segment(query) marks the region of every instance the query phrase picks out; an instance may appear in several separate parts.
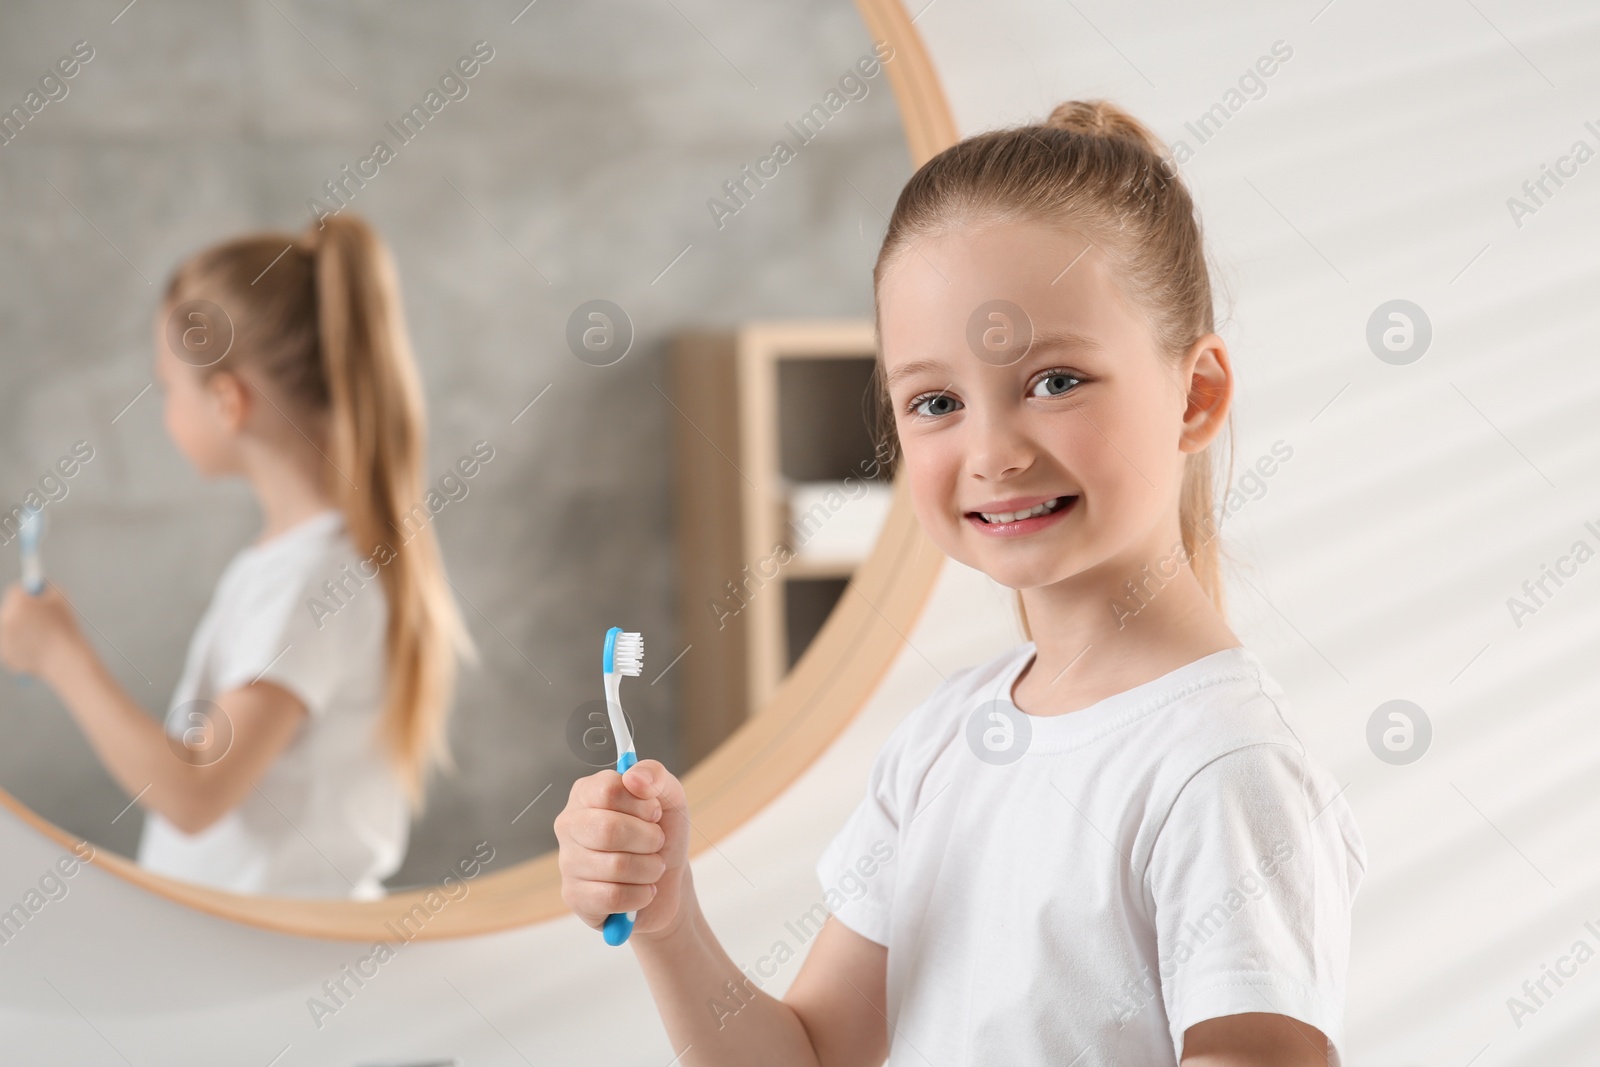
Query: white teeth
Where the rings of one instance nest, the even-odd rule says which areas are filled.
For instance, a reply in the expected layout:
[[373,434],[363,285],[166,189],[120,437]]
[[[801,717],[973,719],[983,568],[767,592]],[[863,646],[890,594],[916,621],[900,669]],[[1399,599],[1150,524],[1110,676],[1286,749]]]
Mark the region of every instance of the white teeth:
[[1070,497],[1058,497],[1035,506],[1024,511],[996,513],[979,513],[984,520],[989,523],[1009,523],[1045,514],[1058,509]]

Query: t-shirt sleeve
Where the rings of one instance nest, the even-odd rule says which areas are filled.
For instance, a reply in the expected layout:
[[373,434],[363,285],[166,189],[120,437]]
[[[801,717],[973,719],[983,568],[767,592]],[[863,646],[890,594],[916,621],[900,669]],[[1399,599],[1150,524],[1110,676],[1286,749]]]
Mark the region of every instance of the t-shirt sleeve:
[[336,600],[316,588],[316,576],[274,588],[258,589],[234,617],[230,632],[220,640],[215,686],[219,694],[261,681],[270,682],[293,694],[314,718],[323,715],[373,639],[382,640],[382,593],[374,579],[362,587],[347,586],[343,599]]
[[1154,911],[1162,993],[1176,1057],[1181,1060],[1184,1030],[1206,1019],[1249,1012],[1279,1013],[1315,1027],[1329,1039],[1329,1064],[1338,1067],[1343,1037],[1344,993],[1349,951],[1351,905],[1365,861],[1343,798],[1330,794],[1325,778],[1314,774],[1304,757],[1286,744],[1260,743],[1237,749],[1207,763],[1184,784],[1153,844],[1147,875]]
[[815,867],[827,907],[846,927],[881,945],[889,944],[890,914],[899,845],[900,810],[899,783],[903,751],[909,733],[907,721],[902,721],[877,753],[869,771],[866,793],[823,853]]

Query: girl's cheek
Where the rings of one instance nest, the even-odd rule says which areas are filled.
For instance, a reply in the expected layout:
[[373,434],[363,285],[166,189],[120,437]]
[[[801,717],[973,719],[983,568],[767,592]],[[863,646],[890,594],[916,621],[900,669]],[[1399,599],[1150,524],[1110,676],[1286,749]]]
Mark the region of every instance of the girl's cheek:
[[951,450],[948,442],[917,432],[922,427],[909,426],[903,427],[900,436],[903,465],[912,481],[913,492],[917,491],[919,487],[931,488],[931,483],[937,480],[948,461],[948,454]]
[[169,394],[166,409],[166,424],[169,437],[184,455],[197,461],[200,441],[204,435],[200,431],[195,404],[196,398]]
[[1042,438],[1043,446],[1053,460],[1075,480],[1079,489],[1088,488],[1093,481],[1103,476],[1104,462],[1103,451],[1117,457],[1094,427],[1100,423],[1090,421],[1091,416],[1069,414],[1067,418],[1057,421],[1054,432]]
[[938,519],[944,508],[943,499],[948,492],[941,484],[940,471],[926,447],[926,443],[908,439],[908,435],[901,434],[901,467],[908,481],[914,509],[925,528],[930,528]]
[[933,493],[932,479],[921,452],[915,444],[902,443],[901,461],[900,467],[909,483],[911,497],[916,502],[920,511],[924,503],[932,497]]

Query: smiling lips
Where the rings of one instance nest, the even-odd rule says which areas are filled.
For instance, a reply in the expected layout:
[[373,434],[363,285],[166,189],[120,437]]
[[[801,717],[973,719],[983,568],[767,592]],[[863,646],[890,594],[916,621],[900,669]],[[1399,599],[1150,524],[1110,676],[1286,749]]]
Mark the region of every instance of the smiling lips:
[[965,512],[967,520],[986,534],[1008,536],[1026,535],[1053,523],[1072,510],[1079,498],[1075,495],[1051,497],[1017,498],[989,503],[976,510]]

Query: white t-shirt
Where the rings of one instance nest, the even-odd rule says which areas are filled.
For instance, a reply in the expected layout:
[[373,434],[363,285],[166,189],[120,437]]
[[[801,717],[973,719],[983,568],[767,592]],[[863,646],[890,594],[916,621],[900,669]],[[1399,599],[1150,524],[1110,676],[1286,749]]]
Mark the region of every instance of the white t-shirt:
[[1035,653],[1032,643],[952,677],[894,729],[871,767],[866,795],[816,865],[823,886],[844,900],[832,913],[855,932],[886,946],[890,1067],[1005,1064],[1009,1067],[1179,1064],[1184,1030],[1205,1019],[1247,1012],[1276,1012],[1315,1026],[1334,1044],[1329,1064],[1339,1065],[1352,900],[1366,867],[1363,840],[1336,783],[1310,760],[1282,714],[1283,692],[1248,648],[1223,650],[1080,710],[1053,716],[1028,716],[1010,701],[1012,685]]
[[215,704],[195,704],[259,680],[278,684],[303,702],[308,712],[296,736],[237,807],[200,833],[188,835],[154,812],[147,813],[137,859],[143,867],[178,878],[240,893],[373,899],[385,895],[381,880],[397,869],[405,854],[410,822],[409,805],[376,735],[385,689],[387,605],[377,560],[364,561],[348,537],[341,514],[332,510],[316,514],[260,544],[245,547],[228,565],[193,636],[166,721],[167,733],[176,738],[199,723],[194,714],[217,716]]

